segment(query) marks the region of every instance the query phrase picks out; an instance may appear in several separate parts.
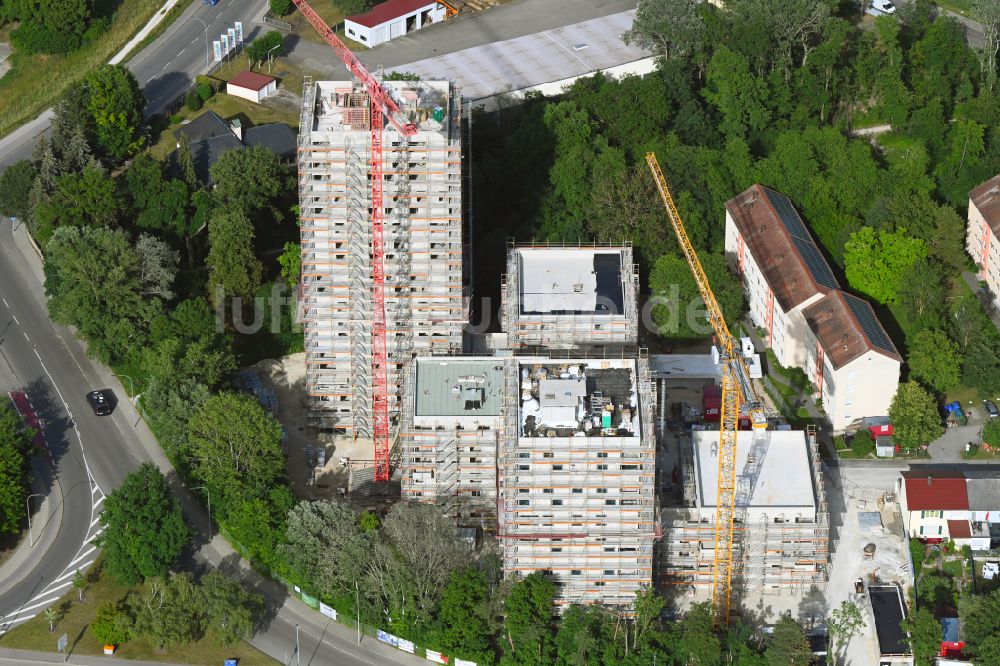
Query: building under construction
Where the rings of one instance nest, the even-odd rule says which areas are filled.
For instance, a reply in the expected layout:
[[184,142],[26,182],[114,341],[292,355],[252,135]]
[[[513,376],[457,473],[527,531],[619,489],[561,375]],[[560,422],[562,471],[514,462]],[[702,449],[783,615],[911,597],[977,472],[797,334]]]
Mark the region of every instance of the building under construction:
[[480,525],[497,532],[506,575],[526,575],[537,570],[546,573],[559,586],[559,605],[596,602],[629,610],[638,591],[651,583],[658,521],[655,494],[655,436],[653,430],[653,387],[644,353],[635,358],[462,357],[458,358],[420,357],[413,365],[402,434],[403,498],[441,504],[464,525]]
[[511,240],[508,244],[507,271],[502,278],[501,296],[502,302],[501,314],[503,329],[507,332],[509,346],[514,349],[526,348],[567,349],[611,345],[636,345],[638,322],[637,306],[638,276],[630,245],[558,245],[514,244]]
[[[784,594],[822,584],[828,579],[829,537],[828,511],[817,441],[813,431],[769,430],[739,432],[737,442],[736,535],[737,550],[733,553],[733,589],[736,600],[745,603],[758,594]],[[661,579],[668,591],[694,601],[708,599],[713,581],[716,506],[719,468],[718,458],[719,434],[715,429],[689,432],[679,436],[683,499],[680,506],[662,509],[664,533],[661,549]]]
[[[373,355],[372,160],[372,107],[365,86],[351,81],[313,81],[307,77],[304,88],[298,152],[302,261],[302,316],[304,321],[310,425],[370,438],[373,430]],[[404,368],[414,354],[446,354],[460,351],[468,310],[463,272],[462,121],[461,93],[454,85],[443,81],[386,81],[382,84],[417,131],[409,138],[388,124],[381,135],[383,181],[385,330],[389,413],[397,416]]]

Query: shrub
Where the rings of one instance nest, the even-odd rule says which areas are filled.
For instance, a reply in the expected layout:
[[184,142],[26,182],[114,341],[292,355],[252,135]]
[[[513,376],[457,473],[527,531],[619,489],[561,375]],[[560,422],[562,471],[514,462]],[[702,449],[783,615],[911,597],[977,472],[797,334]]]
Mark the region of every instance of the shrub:
[[88,45],[96,42],[99,37],[107,31],[111,24],[110,17],[103,17],[92,22],[82,36],[83,43]]
[[925,557],[926,551],[925,545],[916,539],[909,539],[909,545],[910,555],[913,562],[914,570],[914,577],[919,578],[921,566]]
[[961,547],[961,554],[964,559],[967,560],[971,557],[971,553],[972,553],[970,545],[966,544]]
[[192,90],[185,96],[185,106],[192,111],[197,111],[202,108],[203,104],[201,97],[198,94],[196,90]]
[[208,100],[213,96],[215,91],[211,85],[207,83],[201,83],[197,85],[196,90],[198,96],[203,102]]
[[291,0],[269,0],[270,11],[277,16],[282,16],[290,12],[292,5]]
[[128,614],[119,608],[115,603],[105,602],[97,609],[94,619],[90,624],[90,628],[95,637],[103,644],[118,646],[128,641],[133,636],[133,623]]
[[10,36],[15,48],[28,54],[43,53],[55,54],[68,52],[77,49],[81,44],[81,39],[79,35],[71,33],[54,31],[32,20],[28,20],[22,23]]
[[860,429],[853,437],[851,443],[851,449],[855,456],[860,457],[865,457],[875,451],[875,444],[871,434],[867,429]]
[[184,120],[183,115],[175,114],[170,116],[169,120],[170,124],[179,124]]

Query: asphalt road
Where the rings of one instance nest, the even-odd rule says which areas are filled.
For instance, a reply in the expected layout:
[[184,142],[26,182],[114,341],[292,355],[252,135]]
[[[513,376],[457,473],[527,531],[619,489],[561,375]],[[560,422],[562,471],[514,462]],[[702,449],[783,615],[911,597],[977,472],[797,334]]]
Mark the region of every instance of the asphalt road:
[[[214,7],[196,1],[189,7],[151,44],[125,64],[134,74],[147,99],[146,116],[161,112],[182,95],[193,83],[195,75],[206,70],[209,56],[206,46],[206,37],[209,45],[237,21],[243,21],[244,40],[249,42],[261,28],[251,21],[262,13],[267,3],[263,0],[222,0]],[[42,120],[30,123],[15,131],[0,144],[0,170],[21,159],[29,159],[39,138],[49,127],[49,115],[47,111]]]

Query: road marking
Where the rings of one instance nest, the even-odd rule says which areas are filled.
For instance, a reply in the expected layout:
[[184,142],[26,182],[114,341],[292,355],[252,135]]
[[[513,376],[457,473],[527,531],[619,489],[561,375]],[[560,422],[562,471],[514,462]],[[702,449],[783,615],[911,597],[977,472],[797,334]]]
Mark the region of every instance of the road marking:
[[4,306],[8,308],[9,310],[9,306],[5,298],[0,297],[0,299],[2,299]]
[[[29,602],[30,605],[23,606],[16,611],[5,617],[4,619],[17,615],[22,612],[27,611],[34,610],[55,602],[62,594],[57,591],[73,584],[72,581],[68,581],[48,590],[48,588]],[[49,599],[54,594],[54,598]]]
[[82,559],[86,557],[95,551],[96,547],[92,546],[89,550],[82,555],[73,560],[68,566],[71,567]]
[[159,72],[161,72],[165,70],[169,64],[169,63],[165,64],[164,65]]
[[92,505],[92,507],[96,509],[104,500],[105,498],[102,493],[102,496],[97,499]]
[[[313,637],[315,639],[320,643],[322,643],[359,661],[375,666],[374,662],[372,662],[360,656],[353,652],[344,649],[332,643],[325,639],[310,632],[305,629],[300,627],[301,632]],[[291,626],[296,624],[283,617],[279,613],[277,617]],[[333,620],[328,620],[327,625],[329,625]]]
[[30,339],[27,334],[26,332],[22,331],[23,334],[27,342],[28,341],[30,344]]
[[11,314],[11,315],[13,319],[18,326],[20,326],[19,320],[17,319],[16,314],[12,313]]
[[181,51],[179,52],[178,56],[183,54],[187,49],[187,47],[186,47]]
[[190,43],[192,43],[192,44],[196,41],[197,41],[198,38],[196,37],[192,39]]

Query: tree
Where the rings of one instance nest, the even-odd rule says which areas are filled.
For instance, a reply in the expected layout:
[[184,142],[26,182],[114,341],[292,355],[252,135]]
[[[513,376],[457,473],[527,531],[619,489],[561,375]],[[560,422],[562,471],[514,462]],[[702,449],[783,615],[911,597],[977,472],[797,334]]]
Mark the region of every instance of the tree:
[[155,306],[155,299],[142,299],[142,285],[139,275],[139,260],[130,240],[124,232],[92,227],[63,227],[57,229],[46,248],[45,274],[50,316],[58,323],[76,326],[88,345],[88,351],[103,362],[124,358],[142,337],[150,310]]
[[907,363],[913,376],[940,394],[960,383],[961,360],[957,346],[946,334],[938,330],[924,330],[917,332],[907,344],[908,348]]
[[481,571],[470,567],[453,572],[442,594],[437,615],[438,626],[436,636],[440,648],[450,654],[456,654],[479,663],[492,663],[493,657],[491,646],[492,630],[490,624],[491,616],[489,582]]
[[831,651],[835,656],[840,647],[846,648],[852,637],[857,636],[866,624],[857,605],[844,599],[839,607],[834,609],[826,622],[828,634],[831,644]]
[[78,568],[72,579],[73,586],[78,592],[78,601],[82,603],[84,591],[86,587],[87,582],[81,571]]
[[190,573],[173,574],[168,578],[153,578],[147,581],[144,591],[129,598],[135,621],[136,634],[144,637],[159,649],[190,643],[199,639],[204,635],[206,617],[206,600]]
[[291,0],[269,0],[269,7],[272,13],[277,16],[283,16],[291,11],[293,5]]
[[278,261],[281,268],[281,274],[290,288],[294,288],[298,285],[301,274],[301,244],[293,242],[285,242],[283,253],[278,257]]
[[210,174],[215,185],[213,193],[223,210],[239,209],[247,215],[256,217],[261,212],[269,210],[275,219],[280,219],[280,214],[273,204],[277,199],[288,192],[292,183],[288,169],[274,152],[264,146],[253,146],[243,150],[229,151],[223,154],[216,163],[210,167]]
[[681,657],[682,663],[695,664],[702,666],[715,666],[721,663],[722,656],[721,643],[713,628],[713,611],[710,603],[706,602],[694,603],[678,623],[674,624],[672,640],[677,649],[677,656]]
[[940,624],[931,611],[923,607],[919,607],[910,616],[904,619],[902,627],[909,637],[910,645],[914,655],[915,666],[931,666],[936,663],[936,659],[939,654],[941,646],[941,628]]
[[163,176],[163,164],[144,153],[135,158],[125,175],[136,216],[135,223],[140,229],[173,233],[183,239],[187,237],[189,193],[187,184],[180,180],[169,180]]
[[[283,50],[284,40],[283,36],[280,32],[272,30],[266,33],[261,37],[252,41],[247,45],[246,50],[247,56],[251,61],[260,63],[271,58],[275,58],[281,55]],[[291,6],[291,0],[276,0],[279,2],[286,2]]]
[[94,543],[104,549],[106,569],[123,585],[133,585],[148,577],[164,576],[177,561],[189,537],[179,503],[171,494],[165,478],[157,468],[149,463],[145,463],[126,477],[121,486],[106,498],[100,518],[103,531]]
[[333,4],[340,9],[343,14],[347,15],[351,15],[365,12],[373,6],[375,0],[333,0]]
[[132,638],[134,630],[134,625],[132,619],[121,605],[111,602],[104,602],[97,608],[94,618],[89,625],[90,630],[101,644],[120,646]]
[[964,651],[978,663],[985,664],[1000,664],[1000,591],[994,590],[986,594],[964,595],[960,613],[966,645]]
[[349,590],[353,590],[354,582],[362,579],[366,559],[364,554],[371,548],[371,540],[358,529],[353,511],[344,503],[331,500],[322,500],[314,502],[301,501],[288,513],[287,528],[287,545],[279,546],[279,552],[288,564],[296,580],[309,581],[315,592],[324,598],[333,598]]
[[770,120],[770,112],[767,105],[768,97],[767,83],[751,73],[746,59],[743,55],[730,50],[725,46],[720,46],[712,57],[707,70],[707,84],[703,92],[705,98],[717,108],[723,117],[719,125],[719,130],[729,138],[746,138],[749,134],[761,131]]
[[897,294],[898,301],[902,306],[910,325],[910,330],[917,331],[928,328],[939,328],[946,324],[945,313],[947,301],[942,297],[941,286],[946,280],[944,270],[938,263],[928,260],[919,260],[913,264],[902,281]]
[[635,43],[649,51],[656,52],[668,60],[672,57],[687,58],[702,48],[705,32],[705,25],[698,11],[699,3],[694,0],[641,0],[636,9],[636,15],[631,28],[621,36],[626,44]]
[[50,633],[54,631],[55,624],[58,622],[59,616],[55,608],[47,608],[43,611],[43,615],[48,625]]
[[973,0],[971,12],[977,19],[982,27],[983,35],[983,44],[977,53],[985,87],[987,91],[991,91],[996,82],[997,72],[997,54],[1000,49],[1000,3],[995,0]]
[[553,606],[556,590],[554,585],[539,572],[535,572],[514,583],[503,604],[503,636],[501,641],[504,651],[500,666],[521,666],[551,664],[554,654],[554,640],[552,622]]
[[903,448],[910,449],[925,445],[939,437],[944,431],[934,398],[916,382],[911,380],[900,384],[890,406],[889,415],[894,431],[894,441]]
[[844,249],[845,274],[851,287],[881,303],[897,302],[904,278],[916,263],[927,257],[927,247],[923,240],[905,235],[902,230],[897,232],[876,231],[866,226],[852,234]]
[[783,614],[774,626],[774,630],[767,642],[765,656],[769,666],[809,666],[813,656],[809,642],[802,627],[788,614]]
[[952,577],[942,572],[932,571],[923,574],[917,582],[916,589],[916,597],[918,602],[931,610],[936,614],[955,610],[956,594],[955,583]]
[[255,624],[264,610],[263,596],[244,589],[239,582],[227,577],[214,569],[204,576],[200,582],[204,603],[207,626],[223,645],[229,645],[248,638],[252,635]]
[[171,300],[174,295],[172,288],[177,271],[179,256],[167,243],[150,234],[139,234],[135,247],[138,258],[139,278],[143,288],[143,296],[155,296],[164,300]]
[[866,457],[870,454],[875,451],[875,444],[870,431],[866,428],[862,428],[855,433],[851,440],[851,449],[856,457]]
[[27,510],[25,499],[31,480],[29,458],[35,431],[25,426],[17,412],[0,404],[0,534],[5,535],[17,534],[21,529]]
[[82,44],[84,33],[91,21],[91,3],[87,0],[49,0],[45,2],[4,3],[20,9],[9,9],[5,7],[3,11],[20,19],[21,23],[12,35],[12,40],[18,48],[28,53],[62,53],[76,49]]
[[[705,338],[713,333],[707,318],[704,304],[685,258],[674,254],[665,254],[657,260],[650,275],[650,289],[658,302],[654,303],[652,315],[660,336],[671,338],[688,339]],[[702,254],[700,260],[727,322],[737,321],[744,310],[744,299],[741,287],[729,270],[724,257],[718,254]]]
[[87,83],[89,93],[88,108],[94,123],[98,145],[106,151],[109,156],[118,161],[138,151],[144,141],[140,133],[146,101],[138,84],[131,71],[122,65],[102,65],[88,74]]
[[282,437],[281,425],[249,395],[224,392],[212,396],[193,414],[189,422],[189,441],[193,474],[220,497],[235,498],[259,496],[268,491],[284,476],[285,458],[281,443]]
[[55,188],[50,197],[36,206],[34,215],[40,241],[47,242],[54,230],[61,226],[114,226],[118,218],[122,205],[117,192],[115,181],[99,167],[90,163],[79,172],[68,173],[57,178]]
[[31,211],[29,197],[36,175],[35,167],[30,160],[20,160],[5,169],[0,176],[0,213],[8,217],[27,219]]
[[261,262],[255,257],[253,247],[254,229],[250,220],[243,211],[221,209],[209,220],[209,240],[210,248],[207,261],[210,272],[210,292],[215,300],[227,296],[252,297],[259,288],[263,269]]

